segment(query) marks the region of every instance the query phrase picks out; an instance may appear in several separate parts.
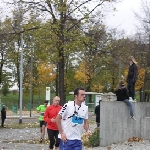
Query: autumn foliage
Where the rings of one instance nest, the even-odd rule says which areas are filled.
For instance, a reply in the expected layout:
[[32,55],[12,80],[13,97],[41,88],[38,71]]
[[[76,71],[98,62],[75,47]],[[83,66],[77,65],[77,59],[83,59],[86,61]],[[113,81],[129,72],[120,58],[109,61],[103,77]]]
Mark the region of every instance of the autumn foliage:
[[95,78],[96,78],[96,74],[95,76],[93,69],[92,71],[92,67],[85,62],[82,62],[79,67],[79,68],[75,73],[75,74],[74,78],[78,81],[79,81],[83,84],[90,85],[91,91],[100,92],[102,92],[104,88],[101,84],[102,83],[98,82]]
[[39,65],[37,69],[38,71],[38,77],[37,82],[39,83],[43,83],[44,84],[49,83],[55,79],[56,78],[56,74],[52,73],[53,71],[54,65],[50,64],[51,65],[44,63],[43,63]]
[[91,79],[93,75],[94,74],[90,72],[90,71],[87,67],[86,63],[84,62],[80,64],[79,68],[75,73],[75,74],[74,78],[78,81],[81,81],[79,82],[86,84],[84,83],[88,83],[89,79]]

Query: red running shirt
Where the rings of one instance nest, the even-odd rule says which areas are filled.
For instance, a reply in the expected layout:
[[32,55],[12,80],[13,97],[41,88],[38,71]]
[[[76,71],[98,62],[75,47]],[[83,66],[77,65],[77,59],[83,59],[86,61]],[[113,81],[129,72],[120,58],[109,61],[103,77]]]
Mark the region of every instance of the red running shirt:
[[47,128],[50,129],[54,130],[58,130],[58,128],[56,124],[56,122],[51,122],[51,119],[54,118],[55,119],[62,107],[63,106],[58,105],[58,106],[57,106],[52,105],[48,106],[44,114],[44,121],[47,122]]

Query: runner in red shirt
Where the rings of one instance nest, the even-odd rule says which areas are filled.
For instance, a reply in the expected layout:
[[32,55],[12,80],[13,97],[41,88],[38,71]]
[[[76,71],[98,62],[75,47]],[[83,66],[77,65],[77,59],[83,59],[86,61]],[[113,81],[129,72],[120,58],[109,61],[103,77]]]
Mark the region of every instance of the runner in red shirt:
[[48,106],[45,112],[44,117],[44,121],[47,122],[47,131],[50,142],[49,148],[51,149],[49,150],[53,150],[54,144],[55,146],[55,150],[59,148],[59,144],[60,140],[58,137],[59,132],[56,124],[56,117],[60,110],[61,110],[62,106],[59,105],[60,99],[58,96],[56,96],[53,98],[53,102],[52,105]]

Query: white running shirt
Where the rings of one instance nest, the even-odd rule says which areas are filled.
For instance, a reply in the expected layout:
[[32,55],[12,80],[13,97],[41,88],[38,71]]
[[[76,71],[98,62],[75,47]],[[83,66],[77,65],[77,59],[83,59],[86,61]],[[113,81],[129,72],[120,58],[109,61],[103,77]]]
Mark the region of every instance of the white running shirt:
[[[63,132],[64,133],[65,133],[68,140],[73,140],[78,139],[76,140],[81,140],[82,130],[83,132],[84,119],[88,119],[88,107],[84,104],[82,102],[81,106],[76,105],[74,101],[71,101],[65,104],[64,105],[58,114],[62,116],[61,124]],[[60,135],[59,136],[60,138]]]

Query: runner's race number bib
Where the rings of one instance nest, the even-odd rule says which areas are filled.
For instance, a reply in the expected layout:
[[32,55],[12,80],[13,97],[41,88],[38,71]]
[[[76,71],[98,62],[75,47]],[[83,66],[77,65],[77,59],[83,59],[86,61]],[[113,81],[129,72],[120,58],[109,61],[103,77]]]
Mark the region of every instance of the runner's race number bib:
[[79,125],[77,124],[82,124],[84,119],[85,118],[79,117],[81,116],[74,115],[72,118],[72,126]]

